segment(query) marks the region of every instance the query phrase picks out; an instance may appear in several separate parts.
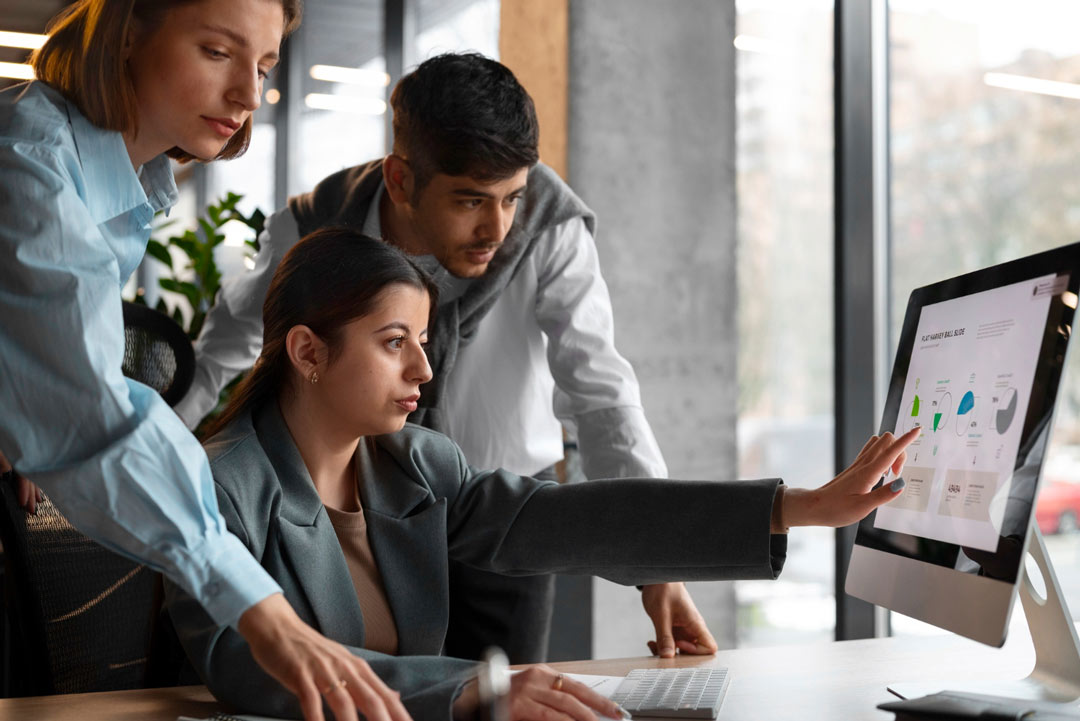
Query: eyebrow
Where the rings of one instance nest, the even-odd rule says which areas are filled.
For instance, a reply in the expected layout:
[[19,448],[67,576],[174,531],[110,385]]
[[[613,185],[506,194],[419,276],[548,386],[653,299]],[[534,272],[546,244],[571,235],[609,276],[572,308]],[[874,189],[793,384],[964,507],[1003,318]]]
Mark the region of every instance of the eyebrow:
[[[451,191],[453,195],[469,197],[490,198],[495,198],[495,194],[473,188],[459,188]],[[523,185],[508,194],[511,195],[523,194],[526,189],[526,185]]]
[[[373,334],[378,334],[390,330],[399,330],[407,334],[411,332],[410,327],[405,323],[401,321],[393,321],[373,332]],[[428,333],[428,329],[424,327],[417,335],[421,336]]]
[[[242,35],[226,27],[215,25],[203,24],[202,29],[223,35],[227,37],[240,47],[247,49],[251,47],[250,41]],[[279,58],[278,52],[274,51],[263,56],[276,62]]]

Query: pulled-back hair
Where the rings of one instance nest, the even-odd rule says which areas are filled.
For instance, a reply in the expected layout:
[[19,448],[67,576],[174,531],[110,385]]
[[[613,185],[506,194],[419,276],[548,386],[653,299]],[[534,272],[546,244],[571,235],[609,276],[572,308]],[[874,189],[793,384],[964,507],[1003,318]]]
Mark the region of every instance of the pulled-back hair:
[[397,248],[346,228],[331,227],[312,232],[287,252],[274,273],[263,307],[263,348],[252,370],[234,391],[226,408],[206,431],[207,437],[215,434],[242,414],[276,398],[291,382],[291,364],[286,347],[286,336],[294,326],[305,325],[327,344],[331,363],[342,347],[343,329],[347,324],[372,312],[383,290],[389,286],[402,284],[428,292],[431,304],[431,317],[433,321],[437,300],[437,289],[430,277]]
[[[129,33],[135,24],[145,32],[156,28],[168,10],[197,0],[77,0],[63,10],[50,21],[47,30],[49,37],[45,44],[33,54],[30,61],[37,79],[53,87],[74,103],[90,122],[100,128],[125,133],[138,133],[138,108],[133,84],[126,68],[123,55]],[[231,137],[215,159],[229,159],[239,156],[246,150],[251,136],[252,120],[251,116]],[[301,0],[279,0],[284,13],[283,39],[300,25],[302,11]],[[197,158],[175,146],[166,153],[181,163]]]
[[416,190],[422,189],[435,174],[465,175],[482,180],[501,180],[537,163],[539,127],[532,99],[506,66],[476,53],[438,55],[426,61],[399,81],[392,94],[394,152],[408,161],[415,177]]

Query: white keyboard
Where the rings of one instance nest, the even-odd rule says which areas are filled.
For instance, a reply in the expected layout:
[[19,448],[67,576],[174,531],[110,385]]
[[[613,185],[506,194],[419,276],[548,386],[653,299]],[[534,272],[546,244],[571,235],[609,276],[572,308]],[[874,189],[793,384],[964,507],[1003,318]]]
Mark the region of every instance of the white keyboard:
[[695,668],[691,669],[634,669],[623,679],[612,698],[635,717],[696,718],[716,719],[728,687],[729,674],[726,668]]

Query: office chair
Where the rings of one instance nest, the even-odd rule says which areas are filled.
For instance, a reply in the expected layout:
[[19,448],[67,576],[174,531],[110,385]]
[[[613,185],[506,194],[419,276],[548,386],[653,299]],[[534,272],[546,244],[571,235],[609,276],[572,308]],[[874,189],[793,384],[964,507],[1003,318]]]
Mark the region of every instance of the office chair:
[[[102,547],[73,528],[47,497],[37,505],[36,515],[28,515],[17,503],[13,473],[0,478],[0,541],[3,545],[5,605],[7,609],[6,696],[24,696],[127,689],[174,683],[179,666],[175,637],[161,613],[161,583],[159,574]],[[156,389],[172,406],[187,392],[194,374],[194,355],[190,339],[172,319],[153,309],[124,302],[125,339],[124,374]]]
[[190,388],[195,373],[195,360],[193,346],[182,328],[170,317],[146,306],[123,302],[123,313],[125,332],[125,346],[123,369],[125,376],[141,382],[155,389],[170,407],[179,402]]

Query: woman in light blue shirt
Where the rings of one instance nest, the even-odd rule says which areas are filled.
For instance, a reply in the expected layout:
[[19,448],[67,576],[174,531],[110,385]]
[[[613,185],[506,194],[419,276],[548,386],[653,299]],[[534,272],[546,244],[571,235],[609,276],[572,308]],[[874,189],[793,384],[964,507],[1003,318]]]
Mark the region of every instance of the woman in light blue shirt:
[[121,375],[124,342],[120,289],[143,257],[154,212],[170,208],[178,198],[169,158],[185,161],[235,157],[246,149],[264,78],[277,62],[280,41],[300,22],[299,0],[80,0],[63,12],[50,26],[50,39],[32,60],[38,80],[0,92],[0,450],[18,473],[44,489],[75,526],[103,544],[160,570],[200,601],[217,623],[235,627],[248,641],[261,666],[299,697],[306,718],[321,719],[324,698],[339,719],[356,719],[358,707],[371,719],[408,719],[397,697],[359,660],[303,623],[284,599],[277,584],[228,530],[218,511],[206,454],[180,420],[151,389]]

